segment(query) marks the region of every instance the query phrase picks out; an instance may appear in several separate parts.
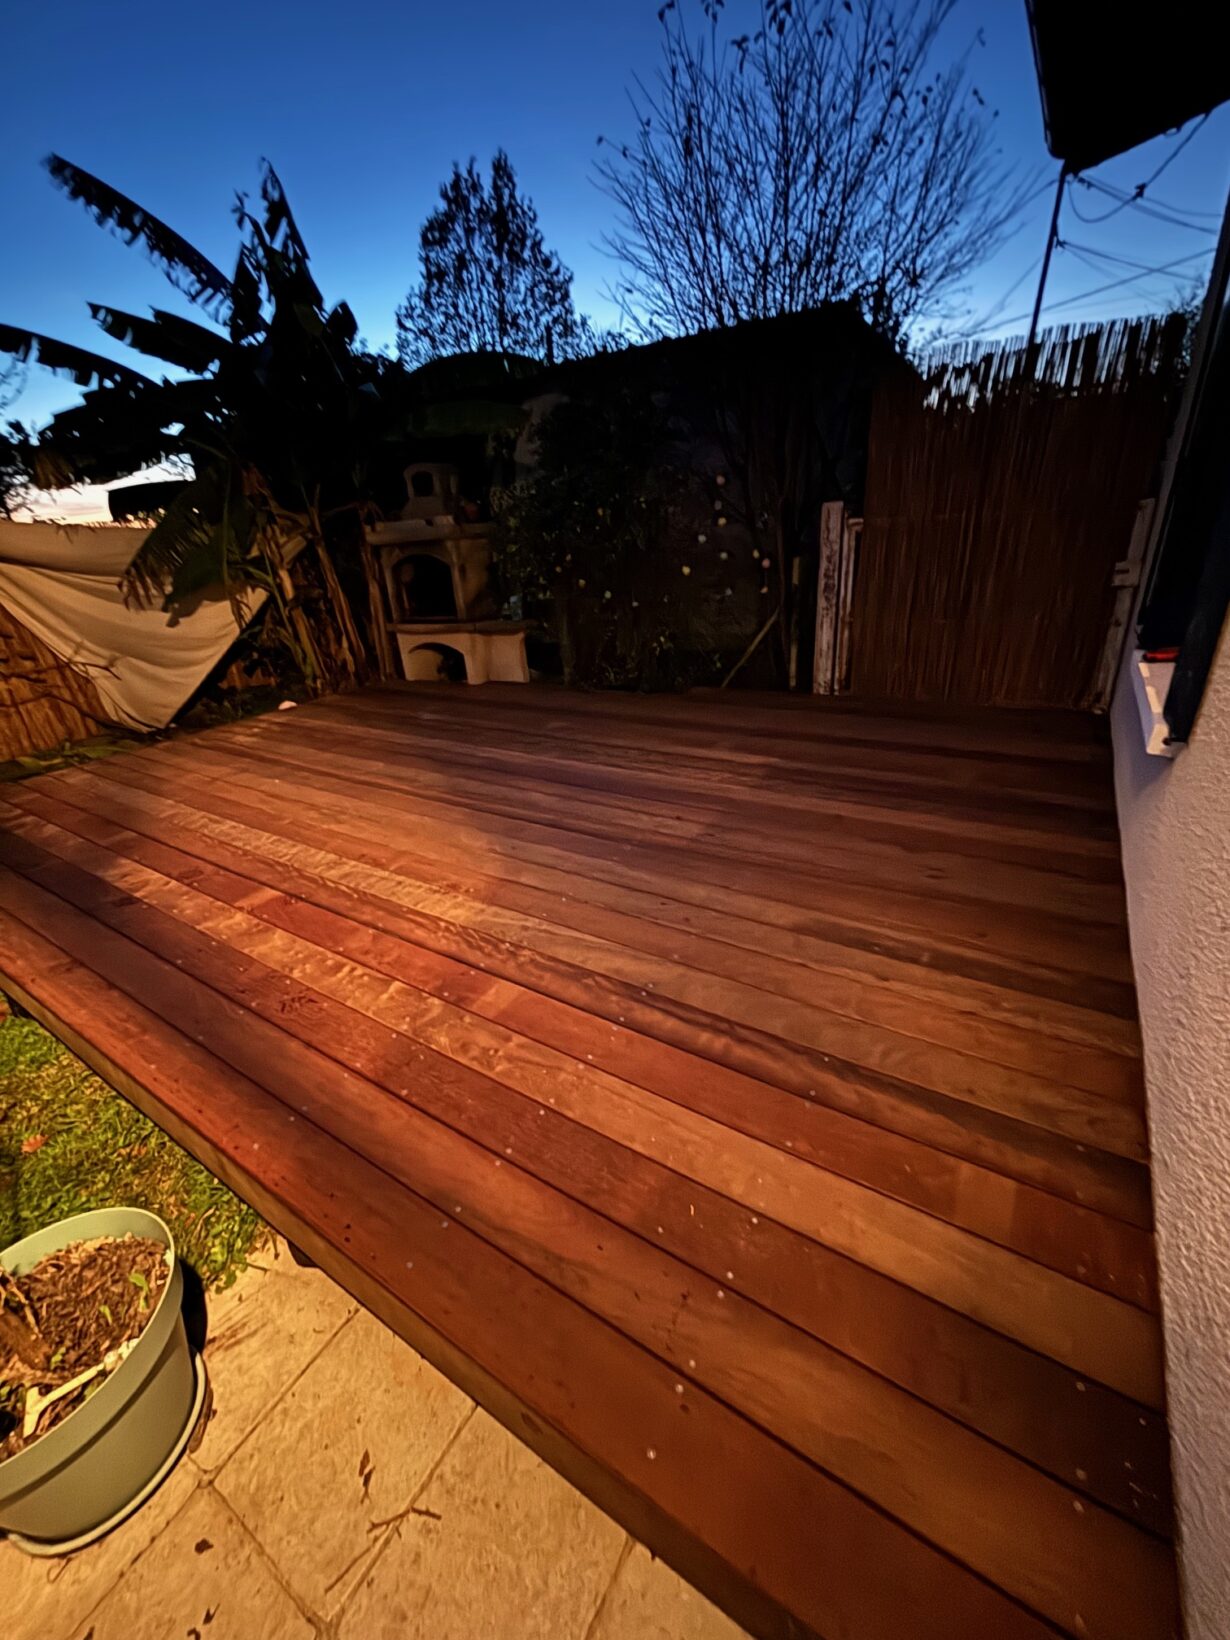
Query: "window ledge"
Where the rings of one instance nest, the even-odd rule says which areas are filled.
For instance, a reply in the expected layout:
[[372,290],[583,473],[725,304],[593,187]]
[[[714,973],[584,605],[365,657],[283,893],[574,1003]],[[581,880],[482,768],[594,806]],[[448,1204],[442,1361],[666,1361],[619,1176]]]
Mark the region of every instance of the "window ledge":
[[1139,715],[1146,753],[1150,755],[1173,759],[1181,747],[1169,739],[1170,732],[1164,713],[1164,706],[1175,668],[1173,661],[1147,660],[1143,651],[1137,649],[1133,654],[1131,671],[1134,697]]

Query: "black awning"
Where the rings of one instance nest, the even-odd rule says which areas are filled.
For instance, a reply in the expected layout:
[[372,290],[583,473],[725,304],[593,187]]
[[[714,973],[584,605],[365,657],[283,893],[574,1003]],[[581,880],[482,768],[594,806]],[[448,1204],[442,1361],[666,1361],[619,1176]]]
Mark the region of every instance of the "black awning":
[[1026,0],[1042,102],[1048,148],[1071,171],[1080,172],[1176,127],[1230,98],[1230,54],[1219,44],[1208,0],[1166,0],[1166,4],[1136,5],[1114,0]]

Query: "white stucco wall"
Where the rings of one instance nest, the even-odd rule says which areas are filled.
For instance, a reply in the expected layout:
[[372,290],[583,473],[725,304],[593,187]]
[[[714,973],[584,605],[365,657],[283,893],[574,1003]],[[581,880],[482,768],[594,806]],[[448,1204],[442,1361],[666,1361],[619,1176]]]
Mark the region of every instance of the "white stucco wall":
[[1121,677],[1112,713],[1116,782],[1132,946],[1143,1032],[1167,1352],[1169,1400],[1189,1640],[1226,1640],[1230,1635],[1230,629],[1227,625],[1190,744],[1174,761],[1147,757],[1128,680]]

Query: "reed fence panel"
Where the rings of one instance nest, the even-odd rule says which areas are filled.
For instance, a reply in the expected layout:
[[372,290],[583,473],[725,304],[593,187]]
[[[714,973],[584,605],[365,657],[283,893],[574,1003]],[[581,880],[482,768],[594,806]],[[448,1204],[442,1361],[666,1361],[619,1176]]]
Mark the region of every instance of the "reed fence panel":
[[1088,706],[1113,607],[1112,568],[1126,555],[1138,502],[1152,490],[1179,368],[1185,322],[1173,317],[1049,332],[1032,351],[1013,345],[951,351],[933,361],[920,382],[890,382],[879,392],[872,414],[864,521],[853,614],[852,689],[867,698],[1067,707]]

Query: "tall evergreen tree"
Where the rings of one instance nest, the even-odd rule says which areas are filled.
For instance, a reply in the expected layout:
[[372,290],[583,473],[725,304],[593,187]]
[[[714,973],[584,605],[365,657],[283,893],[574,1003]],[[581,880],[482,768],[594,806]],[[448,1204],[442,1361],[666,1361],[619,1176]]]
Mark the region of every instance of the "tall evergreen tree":
[[576,315],[571,294],[572,273],[545,247],[534,203],[519,192],[509,156],[501,149],[493,159],[487,180],[472,157],[464,171],[458,164],[440,191],[441,204],[426,220],[420,233],[420,278],[397,312],[398,347],[402,362],[411,368],[437,357],[482,350],[551,360],[574,355],[592,346],[588,322]]

